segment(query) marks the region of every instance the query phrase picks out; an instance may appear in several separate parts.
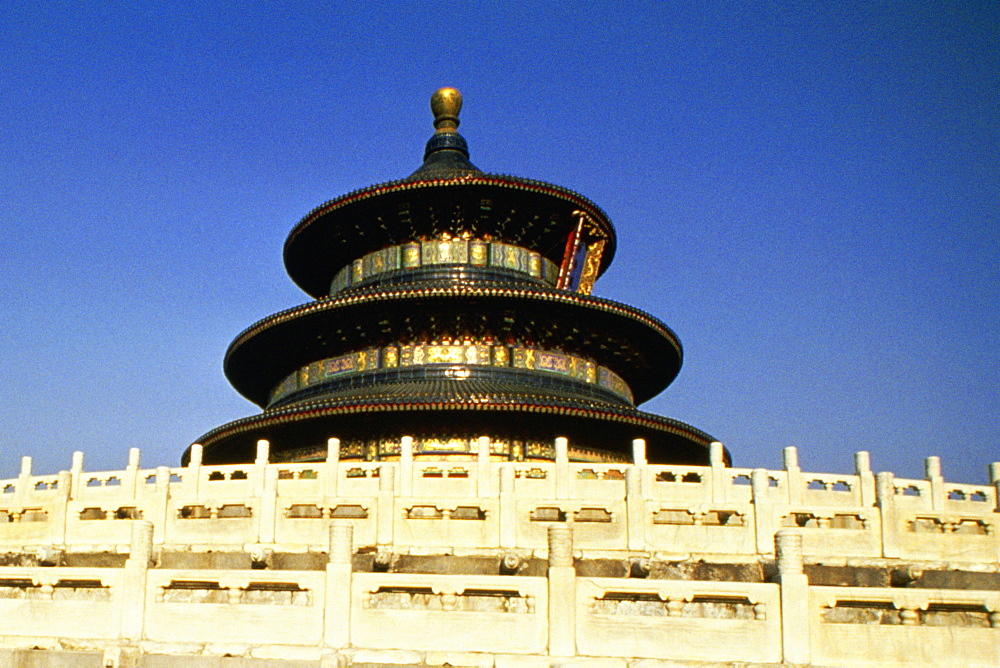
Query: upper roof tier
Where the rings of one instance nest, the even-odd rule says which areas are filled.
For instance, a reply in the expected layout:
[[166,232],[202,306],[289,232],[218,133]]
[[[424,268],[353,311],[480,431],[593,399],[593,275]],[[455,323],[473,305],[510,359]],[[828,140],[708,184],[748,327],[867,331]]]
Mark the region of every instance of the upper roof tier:
[[587,237],[604,240],[598,276],[611,264],[615,250],[615,231],[609,218],[596,204],[569,189],[536,180],[482,172],[470,162],[466,141],[457,131],[461,97],[456,89],[444,88],[435,93],[431,101],[436,132],[427,143],[423,163],[410,177],[362,188],[325,203],[308,214],[290,233],[284,248],[284,262],[292,281],[317,300],[329,294],[332,280],[340,270],[364,255],[398,243],[443,238],[500,240],[537,252],[557,265],[562,262],[568,238],[580,223],[582,213]]

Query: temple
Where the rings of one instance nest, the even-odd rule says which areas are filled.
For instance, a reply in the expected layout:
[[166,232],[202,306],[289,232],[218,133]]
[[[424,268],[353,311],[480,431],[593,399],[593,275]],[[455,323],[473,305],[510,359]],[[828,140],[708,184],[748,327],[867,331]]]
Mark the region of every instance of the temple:
[[457,131],[462,100],[456,89],[438,90],[431,101],[436,131],[426,145],[423,165],[406,178],[365,188],[334,199],[311,212],[289,234],[283,255],[289,276],[316,301],[267,317],[239,335],[226,353],[225,372],[237,391],[264,409],[262,414],[223,425],[200,438],[205,464],[250,462],[258,439],[270,440],[272,461],[314,461],[326,456],[327,437],[340,438],[340,460],[381,461],[399,459],[401,437],[412,437],[415,457],[471,457],[481,436],[490,437],[490,457],[499,461],[553,461],[555,437],[567,437],[572,462],[629,462],[634,438],[646,440],[650,462],[705,465],[711,436],[683,423],[635,409],[668,386],[680,370],[682,354],[678,337],[659,320],[630,306],[590,296],[592,286],[613,260],[616,232],[605,212],[581,195],[549,183],[482,172],[470,162],[466,141]]
[[88,472],[78,451],[65,471],[38,475],[24,456],[18,477],[0,481],[0,666],[328,668],[346,666],[628,667],[749,665],[878,666],[1000,666],[1000,462],[989,465],[990,485],[946,483],[938,457],[927,458],[924,479],[903,479],[872,469],[868,451],[855,453],[852,473],[803,472],[795,448],[785,448],[782,470],[739,468],[721,443],[691,425],[637,409],[673,382],[682,362],[678,336],[652,315],[590,294],[615,253],[615,230],[604,211],[582,196],[556,185],[479,171],[458,131],[461,96],[444,88],[432,97],[435,130],[419,167],[408,177],[348,193],[315,209],[292,229],[283,252],[289,275],[313,300],[263,319],[238,335],[225,354],[225,375],[262,412],[209,430],[183,453],[181,465],[146,468],[133,447],[123,470]]

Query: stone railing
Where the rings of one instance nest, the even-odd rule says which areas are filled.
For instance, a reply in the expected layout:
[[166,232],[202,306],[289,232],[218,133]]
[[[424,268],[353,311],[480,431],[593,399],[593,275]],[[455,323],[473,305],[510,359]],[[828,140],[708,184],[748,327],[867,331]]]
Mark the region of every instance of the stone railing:
[[121,568],[0,567],[0,659],[5,652],[82,647],[104,652],[104,665],[117,666],[127,654],[202,655],[313,661],[315,665],[384,664],[520,665],[530,656],[579,658],[840,665],[894,665],[903,664],[987,666],[1000,662],[1000,592],[809,586],[803,571],[802,529],[783,529],[776,537],[777,574],[771,582],[680,581],[582,576],[577,571],[572,528],[566,524],[550,525],[546,532],[548,569],[531,576],[358,572],[351,566],[358,553],[351,522],[337,520],[328,525],[323,570],[179,569],[152,567],[153,526],[146,520],[131,522],[129,557]]
[[805,554],[833,558],[879,558],[958,562],[996,563],[1000,557],[997,504],[1000,465],[991,465],[991,487],[944,483],[937,458],[928,458],[926,480],[894,479],[891,473],[872,473],[866,452],[856,453],[856,471],[850,475],[805,473],[798,468],[795,449],[786,448],[784,471],[724,467],[721,445],[713,445],[710,467],[646,465],[643,442],[635,442],[635,465],[570,463],[565,439],[556,439],[556,462],[498,462],[488,459],[488,440],[480,439],[481,457],[468,461],[415,459],[404,438],[402,457],[392,462],[339,462],[334,438],[327,461],[301,464],[268,464],[268,442],[261,441],[254,464],[221,466],[202,466],[199,446],[194,446],[188,467],[141,469],[138,450],[133,449],[124,471],[85,472],[82,453],[74,454],[71,470],[45,476],[32,475],[30,458],[24,458],[20,476],[0,482],[0,549],[50,548],[80,551],[128,551],[131,519],[152,521],[155,543],[207,550],[262,545],[293,552],[321,550],[330,519],[350,520],[356,544],[416,554],[456,550],[520,550],[545,555],[547,527],[564,522],[573,526],[577,548],[586,552],[759,555],[773,554],[774,535],[782,528],[800,528]]

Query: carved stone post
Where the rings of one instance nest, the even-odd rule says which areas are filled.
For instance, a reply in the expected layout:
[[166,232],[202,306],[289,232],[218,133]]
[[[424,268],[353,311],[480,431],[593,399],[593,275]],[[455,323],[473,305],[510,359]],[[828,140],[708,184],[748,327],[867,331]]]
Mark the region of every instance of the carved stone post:
[[393,534],[395,518],[395,468],[393,464],[382,462],[379,468],[378,512],[376,530],[376,541],[378,545],[391,545],[393,541]]
[[515,547],[517,542],[517,506],[515,494],[515,471],[514,464],[508,462],[500,464],[499,511],[499,518],[500,546],[506,548]]
[[996,512],[1000,512],[1000,462],[994,462],[989,465],[989,478],[996,491],[996,504],[995,508]]
[[490,455],[491,439],[487,436],[482,436],[476,441],[477,459],[477,495],[481,498],[486,498],[493,495],[494,486],[492,476],[492,469]]
[[788,482],[787,497],[787,502],[793,505],[797,505],[801,504],[802,490],[802,481],[801,470],[798,463],[797,448],[792,445],[783,449],[783,462]]
[[256,456],[251,476],[251,494],[259,498],[264,495],[265,475],[268,466],[270,445],[268,440],[261,439],[257,441]]
[[71,473],[73,478],[72,483],[72,497],[75,501],[80,499],[81,491],[83,484],[83,477],[84,455],[83,451],[75,451],[72,455]]
[[200,499],[202,471],[203,447],[201,444],[193,444],[190,448],[190,456],[185,473],[185,485],[187,489],[191,490],[193,500]]
[[171,523],[168,517],[170,510],[170,485],[171,475],[170,468],[165,466],[159,466],[156,470],[152,504],[148,505],[151,510],[150,518],[154,524],[154,543],[161,544],[166,542],[168,528]]
[[56,514],[51,520],[56,523],[54,531],[59,540],[53,541],[55,544],[68,545],[69,541],[68,528],[69,530],[69,504],[72,492],[72,474],[68,471],[61,471],[58,475],[58,484],[59,500]]
[[882,556],[886,558],[897,558],[900,553],[898,531],[898,519],[896,509],[894,475],[890,472],[881,472],[876,475],[876,503],[879,507],[882,543]]
[[770,481],[768,471],[760,468],[752,470],[751,481],[752,501],[754,506],[754,514],[756,541],[756,549],[759,554],[769,554],[773,547],[773,506],[770,499],[769,488]]
[[259,543],[275,543],[275,535],[277,508],[278,503],[277,494],[277,486],[278,472],[277,468],[268,466],[264,470],[263,483],[259,499],[258,524],[256,534]]
[[645,466],[647,463],[647,444],[645,439],[634,439],[632,442],[633,464],[637,466]]
[[549,652],[551,656],[570,657],[575,656],[576,572],[573,563],[573,548],[571,528],[564,524],[549,526],[548,535],[549,557],[548,580]]
[[128,463],[122,480],[123,492],[131,501],[137,498],[138,481],[141,453],[139,448],[130,448],[129,452]]
[[866,451],[859,451],[854,454],[855,468],[855,472],[859,479],[860,490],[860,497],[862,505],[867,508],[874,506],[876,502],[875,479],[870,467],[870,454]]
[[944,510],[945,491],[944,488],[944,480],[941,473],[941,467],[940,458],[936,456],[932,456],[925,459],[925,469],[926,479],[930,482],[931,490],[931,508],[935,511],[940,511]]
[[803,571],[802,536],[797,530],[785,529],[775,533],[775,549],[778,573],[775,580],[780,586],[782,640],[783,662],[795,664],[810,664],[810,623],[808,581]]
[[414,468],[413,463],[414,448],[412,437],[406,436],[401,438],[400,449],[399,467],[400,483],[400,495],[404,497],[409,497],[413,495]]
[[647,519],[643,489],[644,477],[643,472],[644,466],[632,465],[627,468],[625,473],[626,493],[626,503],[628,538],[628,550],[639,551],[646,549],[646,525]]
[[709,444],[709,454],[711,470],[711,485],[712,501],[715,503],[722,503],[727,501],[726,492],[728,480],[725,474],[724,445],[720,442],[716,441]]
[[264,439],[262,439],[257,441],[256,448],[256,453],[255,464],[258,466],[263,466],[267,464],[269,460],[269,450],[270,442]]
[[122,591],[117,593],[121,607],[120,638],[128,640],[141,640],[143,636],[146,594],[146,577],[153,558],[153,524],[148,521],[141,520],[132,522],[130,553],[124,569],[122,581]]
[[324,625],[324,641],[327,646],[338,648],[350,645],[350,629],[351,609],[353,600],[352,589],[353,527],[349,522],[333,522],[329,528],[329,559],[326,569],[325,616]]
[[555,441],[555,478],[556,498],[561,499],[569,498],[571,494],[571,473],[569,465],[568,446],[568,439],[563,437],[557,437]]
[[340,450],[340,439],[336,438],[329,438],[327,442],[327,453],[323,477],[324,479],[324,494],[328,497],[336,497],[338,493],[340,466],[339,468]]

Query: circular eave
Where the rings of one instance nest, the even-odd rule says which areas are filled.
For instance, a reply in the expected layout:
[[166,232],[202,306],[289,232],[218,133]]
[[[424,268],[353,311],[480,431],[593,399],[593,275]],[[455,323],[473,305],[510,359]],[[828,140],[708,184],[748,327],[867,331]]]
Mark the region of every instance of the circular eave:
[[411,428],[418,428],[421,421],[457,426],[454,421],[462,417],[479,426],[486,417],[499,417],[509,424],[517,414],[544,417],[552,430],[572,438],[573,432],[586,434],[598,429],[609,440],[606,446],[616,443],[622,450],[634,438],[647,438],[649,462],[656,463],[708,464],[708,445],[715,440],[712,436],[680,421],[632,409],[540,403],[520,400],[493,403],[479,399],[465,399],[448,402],[409,400],[396,403],[386,403],[374,399],[366,401],[315,401],[302,403],[227,423],[203,435],[197,442],[204,447],[207,461],[246,458],[252,444],[261,437],[272,441],[272,446],[281,449],[283,443],[308,441],[323,442],[331,436],[337,436],[349,420],[362,419],[369,433],[372,420],[383,425],[393,414],[404,418]]
[[586,213],[597,235],[606,239],[599,272],[603,273],[613,260],[616,244],[614,228],[606,214],[590,200],[570,190],[543,182],[503,175],[482,174],[448,179],[392,181],[352,192],[324,204],[311,212],[290,232],[284,247],[284,262],[290,277],[302,289],[316,299],[327,295],[335,273],[357,258],[393,244],[437,237],[444,233],[482,238],[487,236],[536,251],[559,265],[567,238],[577,223],[576,210]]
[[225,374],[237,391],[258,405],[265,406],[271,389],[288,374],[312,362],[369,347],[408,342],[406,336],[426,334],[428,326],[453,335],[457,326],[474,337],[479,331],[500,340],[532,341],[532,345],[586,356],[618,373],[632,389],[636,403],[644,402],[666,388],[679,372],[683,354],[679,339],[665,324],[640,310],[608,300],[562,291],[538,289],[448,287],[411,289],[370,290],[304,304],[263,319],[237,336],[227,351],[224,363]]

